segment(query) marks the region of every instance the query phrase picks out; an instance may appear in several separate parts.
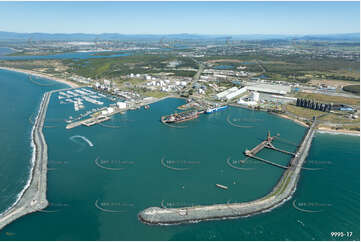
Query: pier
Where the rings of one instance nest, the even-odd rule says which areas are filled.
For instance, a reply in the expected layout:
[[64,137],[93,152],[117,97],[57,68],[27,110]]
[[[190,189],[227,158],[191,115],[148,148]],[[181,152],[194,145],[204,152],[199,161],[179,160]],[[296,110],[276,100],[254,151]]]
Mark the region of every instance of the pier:
[[283,153],[290,155],[295,156],[295,153],[283,150],[275,147],[272,143],[272,141],[277,137],[273,136],[273,138],[270,134],[270,132],[269,131],[266,140],[263,141],[252,149],[250,150],[245,150],[244,154],[249,157],[277,167],[285,169],[290,168],[287,166],[281,165],[276,163],[257,156],[255,155],[258,153],[263,149],[266,148],[270,149]]
[[117,108],[114,111],[114,112],[103,115],[100,115],[96,117],[93,117],[78,121],[73,122],[66,125],[66,129],[70,129],[83,125],[88,127],[97,124],[110,120],[110,117],[118,113],[120,113],[139,108],[143,106],[148,106],[153,103],[163,100],[173,96],[168,96],[170,97],[156,98],[152,98],[145,100],[144,100],[140,103],[134,106],[129,106],[123,109]]
[[116,111],[110,114],[104,115],[100,115],[96,117],[92,117],[87,119],[78,121],[71,123],[66,126],[66,129],[71,129],[77,127],[81,125],[84,125],[88,127],[102,122],[110,120],[110,118],[111,116],[121,112],[124,111],[125,111],[125,109],[119,110],[121,109],[117,109]]
[[48,202],[46,198],[47,178],[47,163],[48,159],[47,154],[47,145],[42,131],[50,98],[53,91],[51,91],[44,94],[42,101],[40,105],[39,111],[32,130],[32,139],[33,153],[32,157],[33,161],[29,182],[23,193],[17,202],[0,216],[0,230],[13,221],[27,214],[42,210],[48,206]]
[[[212,220],[237,218],[247,216],[249,216],[268,211],[281,205],[292,197],[293,194],[296,189],[301,170],[304,162],[308,154],[317,125],[317,120],[314,121],[306,133],[297,151],[291,160],[288,167],[284,167],[285,170],[282,176],[270,193],[263,197],[254,201],[239,203],[231,203],[189,207],[175,208],[170,208],[150,207],[140,212],[138,215],[139,220],[145,224],[160,225],[167,225],[188,223]],[[268,142],[274,138],[268,135],[267,139],[248,152],[250,155],[254,155],[266,146]]]

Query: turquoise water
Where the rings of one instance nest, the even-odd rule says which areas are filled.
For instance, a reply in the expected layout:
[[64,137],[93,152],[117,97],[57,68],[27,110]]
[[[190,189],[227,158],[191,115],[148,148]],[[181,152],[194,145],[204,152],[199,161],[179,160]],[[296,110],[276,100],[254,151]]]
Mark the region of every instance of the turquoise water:
[[[17,194],[21,191],[27,182],[30,165],[31,154],[30,145],[30,136],[32,125],[29,120],[34,120],[40,104],[43,93],[50,90],[50,87],[39,86],[29,81],[27,75],[3,70],[0,70],[0,84],[1,88],[0,95],[0,101],[2,108],[2,112],[0,124],[0,145],[1,149],[0,156],[0,164],[1,168],[0,181],[0,213],[7,209],[9,205],[15,202],[17,198]],[[51,88],[62,88],[66,86],[49,80],[42,79],[40,83],[47,84],[55,84]],[[33,78],[38,81],[40,79]]]
[[[49,163],[47,195],[50,205],[45,211],[27,215],[4,228],[0,236],[0,240],[313,240],[331,240],[330,232],[354,232],[350,239],[359,240],[359,169],[359,137],[338,135],[316,134],[306,166],[324,169],[316,171],[303,171],[297,191],[292,199],[273,211],[248,218],[164,227],[144,225],[137,220],[138,212],[150,206],[162,206],[172,207],[254,200],[268,193],[277,182],[284,170],[248,159],[242,167],[250,170],[238,170],[230,167],[227,162],[237,165],[234,161],[244,159],[243,151],[254,146],[264,139],[268,130],[275,136],[278,132],[283,139],[274,143],[279,147],[291,151],[297,148],[291,143],[299,143],[306,129],[290,121],[267,113],[234,108],[208,115],[202,115],[199,119],[169,127],[159,123],[159,117],[172,112],[185,101],[181,99],[168,99],[152,104],[149,110],[139,109],[115,116],[102,126],[82,127],[66,130],[64,119],[75,112],[71,104],[59,104],[56,94],[50,100],[44,131],[48,147]],[[43,92],[49,89],[29,83],[24,75],[3,71],[0,76],[8,76],[0,83],[9,89],[0,89],[2,104],[16,99],[12,93],[18,91],[20,98],[29,102],[19,102],[19,109],[7,107],[12,116],[1,120],[7,139],[0,139],[3,145],[10,142],[22,147],[4,148],[0,161],[3,168],[13,173],[7,177],[8,172],[1,172],[0,184],[8,184],[3,196],[15,197],[24,182],[20,182],[29,169],[30,149],[29,141],[31,126],[26,118],[36,112]],[[286,164],[290,157],[270,150],[264,150],[258,155],[281,164]],[[293,204],[303,209],[323,211],[315,213],[308,213],[297,210]],[[216,183],[227,185],[229,189],[225,191],[217,188]],[[6,209],[10,200],[3,200],[0,207]],[[182,170],[170,169],[162,165],[162,160],[168,167],[186,169]],[[27,133],[18,129],[17,122],[23,126]]]

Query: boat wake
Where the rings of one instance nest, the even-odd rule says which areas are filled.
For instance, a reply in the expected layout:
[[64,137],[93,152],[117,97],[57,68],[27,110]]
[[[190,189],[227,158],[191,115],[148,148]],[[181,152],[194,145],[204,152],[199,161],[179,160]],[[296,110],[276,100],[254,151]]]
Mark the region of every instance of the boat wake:
[[87,143],[90,147],[93,147],[94,146],[92,142],[90,140],[83,136],[77,135],[70,137],[70,140],[76,143],[78,143],[74,140],[78,139],[81,139]]

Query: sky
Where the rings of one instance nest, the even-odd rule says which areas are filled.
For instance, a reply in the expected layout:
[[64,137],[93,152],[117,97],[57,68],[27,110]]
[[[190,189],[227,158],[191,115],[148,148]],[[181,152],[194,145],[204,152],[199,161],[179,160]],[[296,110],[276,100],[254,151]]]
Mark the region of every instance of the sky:
[[33,32],[56,33],[109,33],[132,34],[175,34],[179,33],[202,34],[226,34],[230,35],[245,34],[321,34],[344,33],[360,33],[360,2],[354,2],[0,2],[0,31],[18,32],[27,33]]

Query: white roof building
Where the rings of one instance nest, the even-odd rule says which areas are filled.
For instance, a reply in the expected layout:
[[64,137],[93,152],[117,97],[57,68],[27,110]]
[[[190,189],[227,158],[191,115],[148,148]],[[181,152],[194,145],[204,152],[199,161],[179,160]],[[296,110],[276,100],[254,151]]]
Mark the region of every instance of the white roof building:
[[247,88],[243,87],[245,88],[237,89],[237,90],[226,95],[225,98],[228,100],[232,99],[242,94],[247,91]]
[[284,95],[292,91],[290,86],[282,85],[261,84],[256,84],[258,85],[253,85],[245,87],[250,91],[253,91],[265,93],[277,94]]
[[218,99],[222,99],[223,98],[230,93],[238,90],[238,89],[237,87],[233,87],[231,88],[226,90],[220,93],[216,94],[216,98]]
[[120,109],[125,109],[126,107],[126,103],[124,102],[117,102],[117,107]]
[[112,107],[108,107],[107,110],[108,113],[110,113],[114,112],[114,108]]

